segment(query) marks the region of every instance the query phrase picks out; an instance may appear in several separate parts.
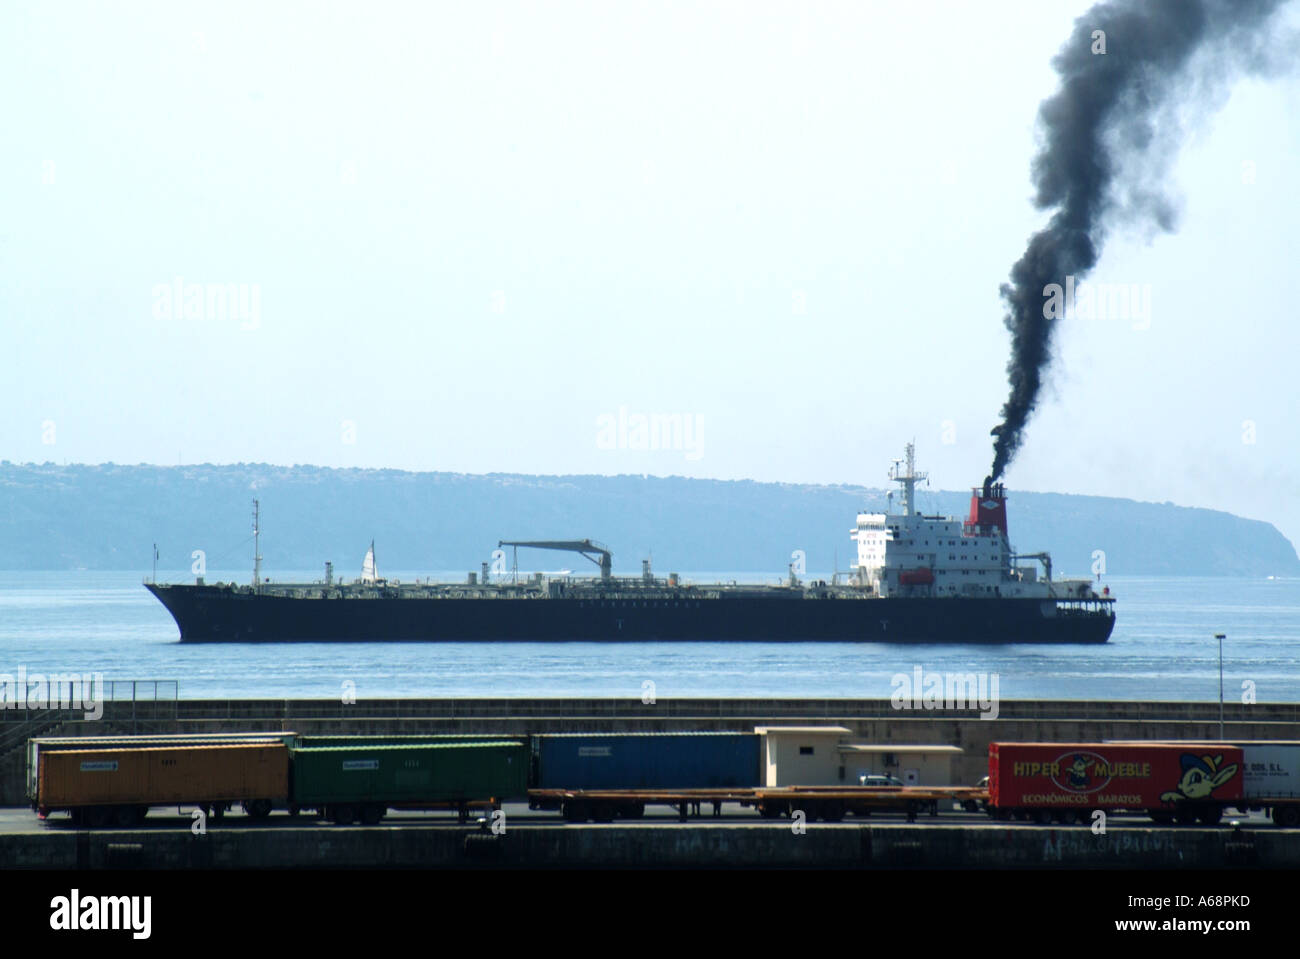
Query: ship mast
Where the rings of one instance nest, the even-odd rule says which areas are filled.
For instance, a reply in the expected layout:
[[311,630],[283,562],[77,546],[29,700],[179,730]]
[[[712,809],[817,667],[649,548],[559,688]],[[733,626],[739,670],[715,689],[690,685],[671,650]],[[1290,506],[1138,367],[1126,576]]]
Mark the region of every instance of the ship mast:
[[[902,515],[912,515],[914,511],[914,493],[916,482],[928,479],[928,472],[922,472],[918,473],[915,469],[914,442],[909,442],[905,448],[905,460],[895,460],[889,472],[890,479],[901,484],[903,488],[902,495],[903,499],[902,508]],[[899,467],[905,462],[905,469]]]
[[255,547],[253,583],[255,593],[260,592],[261,576],[261,562],[263,557],[260,553],[260,542],[259,501],[254,499],[253,504],[254,508],[253,515],[253,528]]

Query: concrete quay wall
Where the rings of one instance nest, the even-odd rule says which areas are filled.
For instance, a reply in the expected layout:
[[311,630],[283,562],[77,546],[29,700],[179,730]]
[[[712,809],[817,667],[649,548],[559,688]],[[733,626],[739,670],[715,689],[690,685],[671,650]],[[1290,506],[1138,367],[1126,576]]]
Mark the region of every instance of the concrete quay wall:
[[1300,831],[1167,828],[1124,828],[1096,836],[1086,827],[1065,827],[813,824],[800,836],[787,825],[720,825],[697,827],[672,824],[647,826],[514,826],[498,837],[474,827],[339,827],[279,829],[215,829],[196,837],[188,831],[64,831],[0,836],[0,869],[113,869],[564,868],[881,868],[1182,869],[1293,868],[1300,864]]

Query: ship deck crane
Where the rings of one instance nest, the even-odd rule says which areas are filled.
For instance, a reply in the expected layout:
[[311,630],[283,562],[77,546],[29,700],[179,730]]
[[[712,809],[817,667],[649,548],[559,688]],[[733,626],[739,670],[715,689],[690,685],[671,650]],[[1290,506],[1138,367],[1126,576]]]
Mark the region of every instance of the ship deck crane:
[[593,562],[599,567],[602,581],[610,581],[612,574],[612,553],[604,545],[587,539],[577,541],[499,541],[498,548],[508,545],[515,548],[514,568],[517,573],[517,551],[519,547],[561,550],[576,552]]
[[1043,552],[1037,553],[1012,554],[1012,562],[1021,559],[1026,559],[1037,560],[1041,562],[1044,568],[1046,582],[1051,582],[1052,576],[1052,563],[1050,554]]

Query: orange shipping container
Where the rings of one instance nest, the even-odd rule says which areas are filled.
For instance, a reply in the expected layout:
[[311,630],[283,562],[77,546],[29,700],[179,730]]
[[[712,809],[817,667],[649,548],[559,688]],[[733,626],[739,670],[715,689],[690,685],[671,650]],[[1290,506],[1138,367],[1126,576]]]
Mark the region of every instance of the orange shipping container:
[[165,805],[265,799],[284,801],[288,796],[288,750],[282,743],[249,745],[239,744],[224,745],[80,750],[40,753],[38,777],[38,806],[49,810],[91,805]]

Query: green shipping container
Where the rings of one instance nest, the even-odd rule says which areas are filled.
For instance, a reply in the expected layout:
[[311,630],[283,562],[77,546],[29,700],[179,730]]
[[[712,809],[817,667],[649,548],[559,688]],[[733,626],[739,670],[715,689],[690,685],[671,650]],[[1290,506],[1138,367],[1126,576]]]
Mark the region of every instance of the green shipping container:
[[512,741],[446,742],[409,745],[367,745],[294,748],[290,753],[293,803],[308,808],[326,805],[376,803],[385,805],[516,799],[526,796],[530,755],[525,742]]

